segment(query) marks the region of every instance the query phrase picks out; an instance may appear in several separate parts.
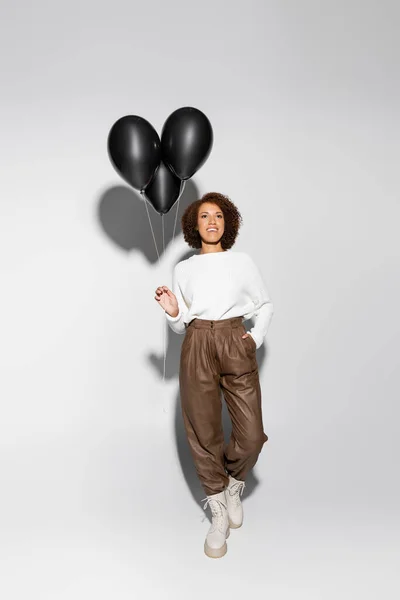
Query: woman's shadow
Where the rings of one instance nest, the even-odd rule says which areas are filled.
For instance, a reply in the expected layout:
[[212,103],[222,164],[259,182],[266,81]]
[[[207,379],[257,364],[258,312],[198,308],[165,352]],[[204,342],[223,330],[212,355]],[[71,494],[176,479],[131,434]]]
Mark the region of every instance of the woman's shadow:
[[[147,214],[143,199],[139,193],[126,186],[119,185],[106,189],[100,196],[98,207],[98,217],[100,225],[107,237],[122,250],[128,252],[135,250],[142,252],[151,265],[163,258],[159,248],[162,233],[160,215],[148,204],[149,214]],[[198,504],[206,495],[198,478],[188,444],[182,418],[179,389],[178,385],[175,402],[175,415],[174,422],[177,451],[183,475],[194,500]],[[187,206],[200,197],[198,189],[192,180],[188,180],[177,206],[171,209],[171,215],[163,215],[164,238],[167,244],[165,251],[181,233],[180,218]],[[184,336],[176,334],[170,327],[166,326],[167,332],[165,378],[178,380],[181,346]],[[228,443],[232,428],[230,417],[221,391],[222,415],[225,443]],[[246,485],[243,495],[243,500],[252,493],[259,483],[251,470],[246,479]],[[161,379],[163,372],[163,357],[151,352],[148,359]],[[257,361],[259,366],[264,362],[265,343],[261,347],[257,352]],[[189,250],[175,262],[182,261],[198,251]],[[148,217],[150,218],[160,257],[159,259],[151,232]],[[171,273],[175,265],[170,266]],[[248,320],[246,328],[251,326]],[[158,219],[158,225],[153,226]]]

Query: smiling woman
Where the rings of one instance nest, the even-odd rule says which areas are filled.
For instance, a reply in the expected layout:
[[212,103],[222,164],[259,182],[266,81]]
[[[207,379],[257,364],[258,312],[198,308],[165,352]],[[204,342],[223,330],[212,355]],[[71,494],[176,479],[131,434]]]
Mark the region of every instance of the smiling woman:
[[[233,246],[236,240],[242,222],[242,218],[240,212],[227,196],[216,192],[211,192],[204,195],[201,199],[194,202],[188,206],[182,217],[181,221],[184,238],[190,247],[197,249],[201,249],[201,254],[208,252],[227,250]],[[218,230],[216,232],[208,231],[209,228]],[[206,235],[210,233],[212,236]]]
[[[188,441],[198,476],[206,494],[204,509],[209,504],[212,512],[212,524],[207,534],[204,546],[205,553],[211,557],[221,557],[228,551],[226,542],[230,529],[240,527],[244,518],[240,497],[245,485],[245,477],[255,464],[264,444],[268,439],[263,427],[260,386],[256,350],[263,344],[273,313],[273,306],[260,272],[247,252],[232,252],[242,219],[238,210],[228,197],[217,193],[209,193],[190,205],[182,216],[182,227],[185,240],[191,247],[200,248],[200,252],[176,265],[173,272],[172,291],[166,286],[157,287],[155,299],[164,310],[170,327],[177,333],[186,333],[181,352],[179,378],[182,414]],[[221,416],[221,389],[232,421],[232,432],[229,443],[222,451],[224,440]],[[243,321],[256,316],[255,326],[248,333],[244,327]]]

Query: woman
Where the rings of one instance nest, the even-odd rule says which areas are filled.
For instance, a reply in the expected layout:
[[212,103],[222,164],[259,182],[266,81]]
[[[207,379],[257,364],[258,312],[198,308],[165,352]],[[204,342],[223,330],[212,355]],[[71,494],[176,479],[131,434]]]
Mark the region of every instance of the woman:
[[[212,522],[205,541],[204,548],[206,555],[215,558],[223,556],[227,550],[226,540],[232,528],[241,527],[243,514],[240,496],[245,486],[245,477],[256,462],[263,445],[269,439],[263,430],[260,386],[256,351],[263,343],[273,312],[273,306],[258,269],[248,253],[231,251],[237,237],[242,218],[238,210],[228,197],[218,193],[208,193],[187,207],[181,221],[185,241],[200,252],[176,264],[173,273],[172,291],[166,286],[157,287],[155,299],[164,310],[171,329],[180,334],[186,333],[181,350],[179,378],[182,414],[187,437],[197,474],[206,494],[204,509],[209,505],[212,513]],[[229,443],[225,448],[221,414],[221,388],[232,423],[232,433]],[[254,328],[247,332],[242,322],[256,316]]]

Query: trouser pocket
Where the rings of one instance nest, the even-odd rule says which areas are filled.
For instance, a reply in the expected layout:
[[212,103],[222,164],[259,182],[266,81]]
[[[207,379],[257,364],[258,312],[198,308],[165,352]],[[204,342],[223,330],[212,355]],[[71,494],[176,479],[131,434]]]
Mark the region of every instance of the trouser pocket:
[[245,338],[242,338],[241,336],[246,333],[246,329],[244,325],[240,327],[241,331],[240,337],[241,337],[241,340],[245,345],[248,349],[250,353],[255,353],[257,349],[256,344],[254,340],[251,336],[251,335]]

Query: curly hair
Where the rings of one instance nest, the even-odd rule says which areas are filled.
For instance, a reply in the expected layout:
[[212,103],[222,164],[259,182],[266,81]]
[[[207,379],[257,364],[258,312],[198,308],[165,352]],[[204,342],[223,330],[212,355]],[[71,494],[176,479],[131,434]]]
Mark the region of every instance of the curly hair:
[[181,223],[184,239],[190,247],[198,249],[202,247],[201,238],[198,230],[196,230],[199,208],[205,202],[215,203],[223,213],[225,226],[223,235],[221,239],[221,245],[224,250],[230,249],[234,244],[237,238],[239,230],[243,220],[239,211],[229,198],[228,196],[215,192],[210,192],[205,194],[199,199],[191,203],[185,210],[181,219]]

